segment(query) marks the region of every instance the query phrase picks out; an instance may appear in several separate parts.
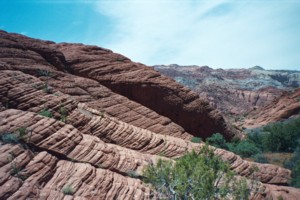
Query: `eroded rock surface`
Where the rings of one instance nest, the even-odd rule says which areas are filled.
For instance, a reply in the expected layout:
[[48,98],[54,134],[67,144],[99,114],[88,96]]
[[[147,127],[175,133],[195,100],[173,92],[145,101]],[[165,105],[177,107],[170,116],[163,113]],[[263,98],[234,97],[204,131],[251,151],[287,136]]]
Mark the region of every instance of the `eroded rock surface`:
[[243,126],[247,128],[255,128],[266,125],[270,123],[279,122],[279,121],[289,119],[289,118],[299,116],[300,112],[300,88],[297,89],[293,91],[284,93],[281,97],[273,101],[273,102],[259,110],[251,112],[247,117]]
[[200,99],[197,94],[168,78],[160,75],[161,74],[143,64],[131,62],[129,59],[105,49],[97,47],[93,47],[77,44],[55,44],[54,47],[63,52],[69,66],[74,74],[90,78],[97,81],[109,88],[113,91],[124,96],[149,108],[161,115],[168,117],[174,122],[181,126],[188,132],[196,136],[200,136],[205,138],[212,133],[221,132],[228,138],[232,137],[233,129],[225,123],[224,119],[217,110],[213,109],[206,100]]
[[[0,147],[0,199],[145,199],[156,198],[151,188],[143,183],[138,178],[145,166],[156,162],[159,158],[168,159],[176,158],[193,149],[198,150],[204,145],[189,142],[193,135],[204,137],[216,131],[220,132],[229,138],[234,134],[221,116],[193,92],[143,65],[134,63],[120,55],[98,47],[75,44],[60,44],[28,38],[20,35],[0,32],[0,103],[0,133],[2,140]],[[232,169],[238,174],[259,182],[260,191],[252,194],[253,199],[260,199],[268,195],[275,198],[282,190],[290,192],[282,196],[286,199],[292,199],[300,190],[277,185],[286,185],[290,177],[290,170],[271,165],[254,163],[243,160],[238,156],[225,150],[215,149],[215,153],[230,164]],[[16,144],[4,144],[3,135],[16,134],[20,128],[25,128],[25,133]],[[251,170],[257,165],[258,171]]]

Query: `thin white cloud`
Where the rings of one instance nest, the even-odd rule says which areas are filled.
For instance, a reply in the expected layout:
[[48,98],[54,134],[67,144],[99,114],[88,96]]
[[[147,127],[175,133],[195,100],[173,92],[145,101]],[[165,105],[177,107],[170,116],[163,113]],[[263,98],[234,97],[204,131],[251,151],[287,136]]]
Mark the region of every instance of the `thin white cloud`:
[[29,34],[27,33],[29,32],[23,31],[21,32],[20,33],[20,34],[25,35]]
[[171,64],[169,63],[207,65],[217,68],[225,68],[248,67],[259,65],[268,68],[281,68],[285,67],[294,68],[299,67],[300,61],[296,56],[300,54],[300,37],[300,21],[299,8],[300,4],[294,1],[256,1],[236,1],[230,0],[208,1],[171,1],[151,0],[125,1],[101,1],[96,4],[98,11],[103,15],[110,17],[113,22],[114,30],[111,34],[106,47],[123,54],[136,61],[150,65],[157,64]]

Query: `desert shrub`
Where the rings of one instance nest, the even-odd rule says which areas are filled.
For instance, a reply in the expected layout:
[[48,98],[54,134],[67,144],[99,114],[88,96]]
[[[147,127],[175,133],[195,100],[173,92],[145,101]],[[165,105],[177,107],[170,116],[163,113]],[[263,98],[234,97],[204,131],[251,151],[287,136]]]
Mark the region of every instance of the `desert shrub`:
[[263,151],[266,149],[263,145],[262,141],[265,136],[262,132],[262,130],[260,129],[256,129],[252,130],[250,133],[249,132],[247,136],[248,136],[247,140],[249,140],[253,142],[257,147]]
[[44,76],[46,79],[43,86],[43,90],[44,92],[49,94],[52,93],[52,88],[50,88],[48,83],[50,78],[52,77],[52,73],[46,70],[38,70],[38,75],[40,76]]
[[298,143],[297,140],[300,139],[300,118],[296,119],[290,120],[286,122],[281,122],[273,124],[268,125],[260,129],[258,129],[251,131],[248,135],[249,140],[253,141],[254,144],[263,151],[278,152],[293,152],[296,148]]
[[43,109],[39,112],[38,113],[38,114],[49,118],[52,118],[53,116],[50,110],[44,109]]
[[250,157],[255,155],[261,153],[261,150],[252,142],[248,140],[242,140],[241,142],[237,143],[232,143],[229,145],[228,146],[229,150],[241,156],[242,157]]
[[14,133],[6,133],[1,136],[1,140],[5,143],[10,143],[15,144],[19,142],[19,140],[16,134]]
[[267,157],[260,153],[258,154],[257,154],[251,157],[253,158],[255,162],[262,163],[269,163],[268,159],[267,158]]
[[217,147],[217,148],[228,149],[225,138],[220,133],[216,133],[214,134],[210,137],[206,139],[206,142],[210,145]]
[[64,106],[61,106],[59,110],[60,116],[60,121],[65,122],[66,122],[67,118],[67,111]]
[[297,162],[292,170],[292,177],[291,184],[292,186],[300,188],[300,162]]
[[23,169],[15,159],[16,159],[16,156],[11,152],[10,151],[10,156],[7,157],[7,161],[10,162],[11,165],[9,173],[10,175],[18,178],[24,181],[28,176],[23,172],[22,173],[22,169]]
[[264,127],[263,130],[266,134],[262,141],[264,146],[270,151],[275,152],[293,152],[297,146],[297,141],[300,137],[300,119],[296,119],[285,123],[278,123]]
[[66,195],[73,195],[74,191],[72,187],[70,186],[72,185],[67,185],[63,187],[62,192]]
[[26,128],[22,127],[20,128],[18,128],[15,132],[11,133],[6,133],[1,136],[1,140],[5,143],[10,143],[15,144],[19,143],[24,140],[26,135],[27,135],[26,130]]
[[246,178],[242,178],[242,179],[235,180],[235,184],[233,184],[232,191],[233,194],[231,195],[233,196],[235,200],[247,200],[249,199],[250,191],[249,185],[248,185],[246,180],[244,179]]
[[99,115],[101,119],[105,118],[105,111],[101,111],[99,114]]
[[295,187],[300,187],[300,145],[298,145],[298,146],[293,154],[293,157],[288,161],[284,164],[285,167],[291,169],[292,173],[292,176],[291,185]]
[[127,176],[131,177],[132,178],[138,178],[139,176],[137,172],[133,170],[131,170],[127,172]]
[[201,138],[197,137],[193,137],[191,140],[191,142],[195,143],[199,143],[203,140]]
[[225,198],[231,195],[239,199],[248,199],[249,193],[249,189],[246,187],[242,188],[240,182],[237,186],[237,181],[233,178],[233,174],[230,170],[229,165],[213,154],[213,150],[212,152],[206,144],[199,153],[193,151],[179,158],[174,162],[167,160],[160,160],[154,165],[150,165],[143,171],[143,182],[150,183],[158,194],[160,198],[165,199],[210,199]]
[[17,163],[13,161],[12,163],[11,161],[11,166],[10,175],[14,176],[21,179],[22,180],[24,180],[28,177],[20,173],[22,170],[22,169],[19,165],[18,167],[18,163]]

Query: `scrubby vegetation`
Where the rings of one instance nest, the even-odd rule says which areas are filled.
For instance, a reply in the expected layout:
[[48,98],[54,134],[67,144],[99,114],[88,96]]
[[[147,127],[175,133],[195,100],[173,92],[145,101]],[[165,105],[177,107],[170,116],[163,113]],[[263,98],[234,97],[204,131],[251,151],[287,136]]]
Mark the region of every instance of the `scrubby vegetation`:
[[201,138],[197,137],[193,137],[191,140],[191,142],[195,143],[199,143],[203,140]]
[[51,77],[52,77],[52,73],[46,70],[38,70],[38,75],[46,78],[44,82],[43,89],[44,92],[49,94],[52,93],[52,88],[50,88],[48,83]]
[[72,185],[66,185],[62,190],[62,192],[66,195],[73,195],[74,191],[72,187],[70,186]]
[[53,116],[51,111],[47,109],[43,109],[39,112],[38,113],[38,114],[49,118],[52,118]]
[[127,172],[127,176],[131,177],[132,178],[139,178],[139,176],[137,172],[133,170],[131,170]]
[[292,170],[292,175],[293,179],[291,182],[292,185],[296,187],[300,187],[300,122],[300,118],[285,122],[281,122],[268,125],[259,129],[252,130],[248,133],[248,137],[244,140],[238,141],[226,142],[224,138],[221,134],[217,133],[206,139],[209,144],[216,147],[225,149],[233,152],[239,155],[244,158],[251,158],[255,161],[261,163],[268,163],[269,161],[267,157],[263,154],[270,153],[290,153],[294,152],[294,155],[291,160],[285,163],[285,167],[286,167]]
[[4,133],[1,137],[1,141],[4,143],[10,143],[15,144],[19,143],[24,140],[25,140],[26,134],[27,136],[26,128],[22,127],[20,128],[18,128],[15,132],[11,133]]
[[288,161],[285,163],[285,167],[291,169],[292,171],[292,176],[291,185],[295,187],[299,187],[300,189],[300,146],[299,144],[295,151],[292,158]]
[[143,181],[151,184],[157,193],[158,196],[163,199],[226,199],[229,197],[235,197],[232,199],[248,199],[251,189],[247,183],[245,177],[238,180],[234,178],[234,173],[230,169],[229,165],[216,156],[214,154],[212,150],[210,150],[208,146],[204,146],[198,154],[194,151],[187,154],[179,158],[175,162],[168,160],[159,160],[157,164],[148,166],[143,173]]
[[61,106],[59,110],[60,116],[60,121],[64,122],[65,123],[67,119],[67,111],[65,107],[63,106]]

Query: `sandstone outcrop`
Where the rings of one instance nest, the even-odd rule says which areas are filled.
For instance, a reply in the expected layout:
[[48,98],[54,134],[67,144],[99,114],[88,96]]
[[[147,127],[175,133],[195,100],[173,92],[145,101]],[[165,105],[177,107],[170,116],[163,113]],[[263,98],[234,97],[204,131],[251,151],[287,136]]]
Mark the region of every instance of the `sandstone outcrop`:
[[[0,151],[0,199],[145,199],[156,198],[151,188],[139,179],[142,169],[147,165],[154,163],[159,159],[174,159],[193,149],[198,150],[204,145],[190,142],[193,135],[204,137],[215,131],[221,132],[229,137],[231,136],[230,127],[220,115],[194,93],[173,81],[146,67],[103,48],[78,44],[60,44],[28,38],[20,35],[0,32],[0,134],[1,138]],[[215,153],[230,164],[232,169],[239,175],[258,181],[260,190],[252,194],[252,198],[261,199],[266,196],[275,197],[283,190],[291,193],[282,195],[286,199],[291,199],[298,194],[300,190],[278,185],[287,185],[291,171],[272,165],[249,162],[230,152],[220,149],[215,149]],[[4,144],[8,136],[20,140],[15,144]],[[189,128],[187,120],[195,117],[194,121],[189,122],[193,126]],[[17,135],[21,128],[25,129],[23,135]],[[189,130],[200,130],[197,134]],[[251,169],[257,165],[257,172]],[[149,101],[154,100],[158,106]]]
[[[153,137],[145,149],[135,150],[133,145],[116,140],[116,144],[102,141],[98,135],[84,134],[72,126],[51,118],[44,117],[35,113],[11,109],[0,112],[0,133],[4,134],[16,132],[19,127],[26,127],[27,132],[22,145],[1,145],[1,163],[0,170],[3,174],[3,186],[0,190],[0,194],[3,198],[20,199],[29,197],[38,199],[45,197],[52,199],[61,199],[65,196],[63,191],[65,187],[71,187],[75,197],[102,199],[109,199],[114,197],[123,198],[148,199],[151,195],[151,190],[139,180],[128,177],[133,173],[138,177],[142,168],[146,165],[156,162],[158,157],[152,153],[164,152],[168,153],[167,149],[172,148],[178,152],[177,156],[184,153],[183,149],[188,150],[201,148],[202,144],[194,144],[178,138],[160,136],[152,133]],[[290,175],[289,170],[271,165],[257,164],[242,160],[238,155],[216,148],[215,152],[231,164],[233,170],[242,176],[268,183],[266,188],[264,184],[260,185],[260,193],[255,193],[255,199],[263,195],[273,195],[272,184],[286,184]],[[106,124],[100,116],[95,116],[83,107],[81,107],[82,113],[93,121],[90,125],[92,130],[94,124]],[[275,194],[282,190],[297,194],[298,190],[281,186],[276,188]],[[113,138],[125,138],[121,131],[111,129],[117,136],[112,135]],[[155,140],[164,138],[163,145],[156,146]],[[258,172],[251,171],[252,165],[258,166]],[[136,128],[144,136],[148,131]],[[139,132],[134,132],[130,134],[139,137]],[[14,187],[10,186],[14,181]],[[126,194],[129,189],[130,193]]]
[[53,46],[62,52],[65,56],[69,67],[73,73],[82,76],[95,80],[104,85],[113,91],[126,97],[147,107],[161,115],[167,117],[193,135],[205,138],[211,133],[220,132],[228,138],[232,137],[234,130],[227,125],[218,111],[209,106],[208,102],[202,99],[195,93],[172,80],[166,77],[162,76],[154,70],[142,64],[132,62],[127,58],[102,48],[96,47],[88,47],[84,45],[76,44],[58,44]]
[[283,120],[290,119],[288,118],[299,116],[300,112],[300,88],[298,88],[293,91],[284,93],[281,97],[275,100],[271,103],[270,104],[265,106],[259,110],[251,112],[247,117],[243,126],[247,128],[255,128],[266,125],[270,123],[278,122]]

